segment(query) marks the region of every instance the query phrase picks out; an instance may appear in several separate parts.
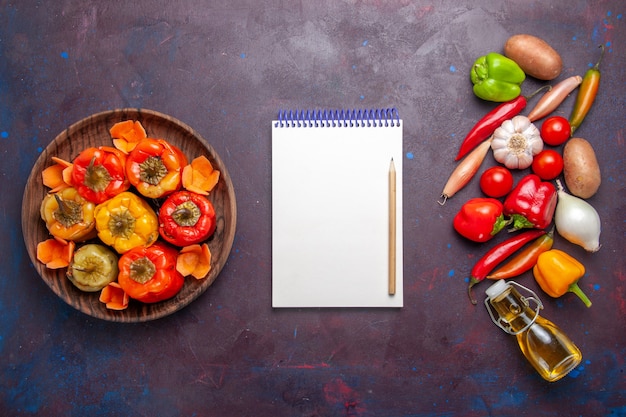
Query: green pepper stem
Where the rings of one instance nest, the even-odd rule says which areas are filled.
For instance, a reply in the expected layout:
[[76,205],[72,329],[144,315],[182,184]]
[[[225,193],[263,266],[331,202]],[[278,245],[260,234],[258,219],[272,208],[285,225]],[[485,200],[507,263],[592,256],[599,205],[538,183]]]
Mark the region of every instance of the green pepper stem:
[[592,303],[590,300],[578,285],[577,281],[569,286],[568,291],[572,292],[578,296],[583,302],[586,306],[587,307],[591,307]]

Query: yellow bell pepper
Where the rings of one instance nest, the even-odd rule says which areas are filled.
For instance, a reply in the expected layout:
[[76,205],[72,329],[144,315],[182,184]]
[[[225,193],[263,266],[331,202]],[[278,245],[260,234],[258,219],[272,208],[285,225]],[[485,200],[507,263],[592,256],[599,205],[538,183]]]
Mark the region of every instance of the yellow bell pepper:
[[40,212],[41,217],[51,235],[58,238],[71,241],[80,241],[95,237],[95,221],[94,216],[95,204],[88,201],[79,195],[76,189],[72,187],[66,187],[55,193],[47,194],[42,201]]
[[96,229],[102,242],[113,247],[120,255],[135,247],[152,245],[158,239],[158,219],[154,211],[146,201],[131,192],[123,192],[95,207],[95,215]]
[[558,249],[552,249],[539,255],[536,265],[533,268],[533,274],[536,281],[545,293],[555,298],[562,296],[567,292],[572,292],[578,296],[588,308],[593,304],[580,288],[577,283],[580,278],[585,274],[585,267],[577,260],[568,254]]

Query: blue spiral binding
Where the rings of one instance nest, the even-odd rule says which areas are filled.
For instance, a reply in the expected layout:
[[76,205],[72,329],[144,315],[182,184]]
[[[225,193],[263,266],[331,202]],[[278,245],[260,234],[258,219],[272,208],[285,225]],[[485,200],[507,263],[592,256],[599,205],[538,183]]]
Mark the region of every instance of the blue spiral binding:
[[400,117],[397,108],[378,108],[376,109],[341,109],[331,110],[327,109],[319,110],[280,110],[278,114],[278,118],[274,125],[277,127],[294,128],[321,127],[400,127]]

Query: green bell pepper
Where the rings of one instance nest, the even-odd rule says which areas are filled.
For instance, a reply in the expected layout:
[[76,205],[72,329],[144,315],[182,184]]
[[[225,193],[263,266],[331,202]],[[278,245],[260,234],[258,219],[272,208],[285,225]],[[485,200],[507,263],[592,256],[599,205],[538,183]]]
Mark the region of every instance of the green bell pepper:
[[478,97],[485,100],[497,102],[506,102],[514,99],[521,94],[521,85],[525,78],[525,74],[516,62],[498,53],[492,52],[477,59],[472,67],[470,75],[473,86],[474,94]]

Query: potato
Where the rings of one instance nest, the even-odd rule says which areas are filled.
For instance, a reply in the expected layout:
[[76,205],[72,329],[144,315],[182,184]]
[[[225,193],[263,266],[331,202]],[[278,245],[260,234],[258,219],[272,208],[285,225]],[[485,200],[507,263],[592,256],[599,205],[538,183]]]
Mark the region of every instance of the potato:
[[562,68],[562,60],[559,54],[545,41],[537,37],[526,34],[518,34],[510,37],[506,42],[504,46],[504,55],[516,62],[526,74],[541,80],[552,80],[560,75]]
[[582,138],[571,138],[566,143],[563,152],[564,167],[563,170],[565,182],[571,194],[584,199],[591,197],[596,193],[601,183],[601,175],[599,165],[593,148],[589,142]]

